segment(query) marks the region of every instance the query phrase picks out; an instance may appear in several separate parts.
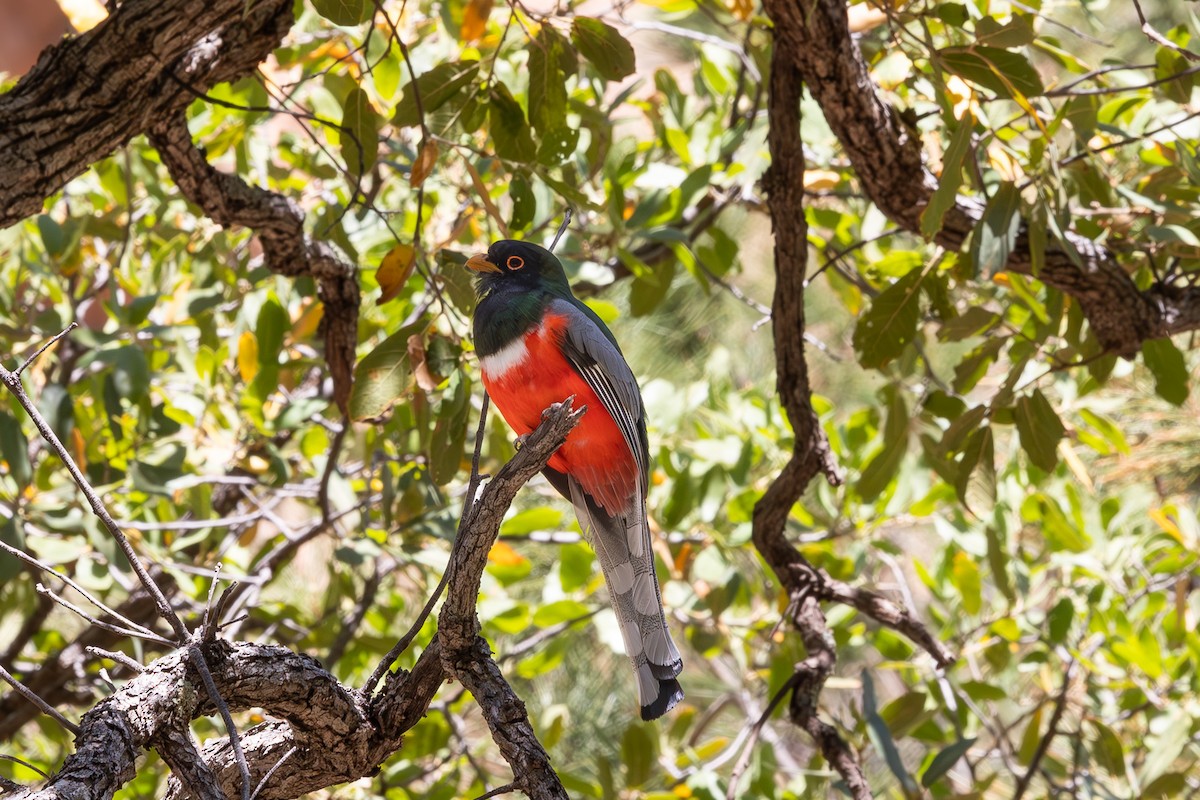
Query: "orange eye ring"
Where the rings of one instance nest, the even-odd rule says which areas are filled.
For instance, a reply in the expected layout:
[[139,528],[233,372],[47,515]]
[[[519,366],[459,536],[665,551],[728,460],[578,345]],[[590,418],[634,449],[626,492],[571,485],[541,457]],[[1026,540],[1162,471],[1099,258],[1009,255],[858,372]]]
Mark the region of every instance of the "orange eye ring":
[[506,263],[507,267],[511,270],[519,270],[525,266],[525,262],[523,258],[519,256],[514,255],[507,258]]

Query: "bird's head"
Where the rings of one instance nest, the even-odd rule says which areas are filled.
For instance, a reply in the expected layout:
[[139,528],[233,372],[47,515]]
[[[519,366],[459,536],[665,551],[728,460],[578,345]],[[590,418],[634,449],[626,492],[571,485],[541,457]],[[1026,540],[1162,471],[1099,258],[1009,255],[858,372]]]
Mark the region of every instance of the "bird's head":
[[569,285],[562,265],[554,254],[541,246],[528,242],[513,240],[501,240],[492,244],[486,254],[475,255],[467,261],[466,266],[480,274],[481,289],[489,289],[502,285],[516,288],[562,290],[569,292]]

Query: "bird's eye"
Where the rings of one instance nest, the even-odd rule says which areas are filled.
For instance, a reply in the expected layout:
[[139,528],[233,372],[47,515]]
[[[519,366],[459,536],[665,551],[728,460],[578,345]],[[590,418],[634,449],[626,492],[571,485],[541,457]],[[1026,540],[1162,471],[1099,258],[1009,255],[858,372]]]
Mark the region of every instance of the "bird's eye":
[[506,262],[507,266],[510,270],[519,270],[525,266],[525,262],[522,257],[514,255],[509,257]]

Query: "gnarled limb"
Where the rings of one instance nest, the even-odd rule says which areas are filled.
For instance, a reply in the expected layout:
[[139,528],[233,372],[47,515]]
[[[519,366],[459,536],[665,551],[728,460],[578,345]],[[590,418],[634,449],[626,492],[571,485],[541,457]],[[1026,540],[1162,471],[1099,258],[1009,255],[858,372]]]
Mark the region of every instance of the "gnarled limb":
[[[923,163],[919,134],[900,119],[898,112],[881,97],[849,29],[846,5],[842,0],[765,0],[764,7],[773,22],[777,46],[798,70],[842,146],[868,196],[884,214],[908,231],[919,232],[921,216],[938,182]],[[1078,263],[1064,246],[1048,245],[1038,279],[1077,300],[1104,349],[1126,356],[1136,353],[1143,341],[1200,328],[1200,289],[1156,286],[1141,292],[1109,250],[1084,237],[1069,231],[1066,235],[1079,258]],[[959,250],[983,214],[982,204],[961,197],[946,214],[935,242],[949,249]],[[1029,274],[1033,267],[1028,237],[1021,234],[1007,264],[1009,270]]]
[[183,194],[209,217],[222,226],[240,225],[252,229],[261,239],[266,266],[275,273],[291,277],[310,276],[317,280],[320,298],[325,306],[325,354],[334,384],[334,399],[345,414],[347,409],[354,369],[360,294],[355,268],[344,260],[327,244],[308,238],[303,227],[304,213],[294,201],[277,193],[251,186],[238,176],[220,172],[208,163],[203,152],[192,142],[185,114],[180,110],[156,122],[151,128],[151,140]]
[[834,580],[816,568],[785,538],[787,516],[814,477],[821,473],[835,486],[842,480],[811,403],[811,391],[804,349],[805,314],[804,306],[807,247],[803,182],[805,164],[801,139],[799,107],[803,85],[801,75],[778,37],[771,61],[768,140],[772,162],[764,180],[775,239],[776,282],[771,316],[777,368],[777,389],[795,434],[793,456],[754,507],[751,539],[792,599],[792,616],[809,656],[796,665],[790,707],[791,719],[810,735],[828,762],[840,773],[855,800],[868,800],[872,795],[854,752],[833,727],[818,717],[819,696],[836,663],[836,651],[818,600],[836,600],[853,606],[885,625],[906,634],[927,649],[941,667],[954,660],[947,650],[908,612],[879,595]]
[[193,98],[193,89],[204,90],[220,82],[235,80],[249,73],[276,48],[294,22],[292,0],[124,0],[110,17],[89,32],[66,39],[43,52],[37,64],[8,92],[0,96],[0,227],[11,225],[41,210],[44,199],[137,135],[146,132],[157,121],[183,109]]

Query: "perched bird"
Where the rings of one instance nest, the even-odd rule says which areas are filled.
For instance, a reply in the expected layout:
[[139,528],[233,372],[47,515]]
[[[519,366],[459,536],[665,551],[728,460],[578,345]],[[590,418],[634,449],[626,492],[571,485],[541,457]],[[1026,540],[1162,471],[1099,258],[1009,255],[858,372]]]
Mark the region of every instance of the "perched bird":
[[572,502],[581,528],[597,554],[635,673],[642,719],[660,718],[684,697],[677,678],[682,668],[681,656],[668,631],[655,570],[646,510],[649,458],[644,408],[636,381],[611,332],[593,311],[574,296],[560,261],[548,250],[527,242],[505,240],[493,243],[486,254],[469,258],[467,266],[480,274],[476,287],[479,300],[473,319],[474,338],[485,388],[505,419],[518,435],[528,434],[540,424],[544,409],[571,396],[588,409],[560,449],[550,458],[544,474],[557,491]]

